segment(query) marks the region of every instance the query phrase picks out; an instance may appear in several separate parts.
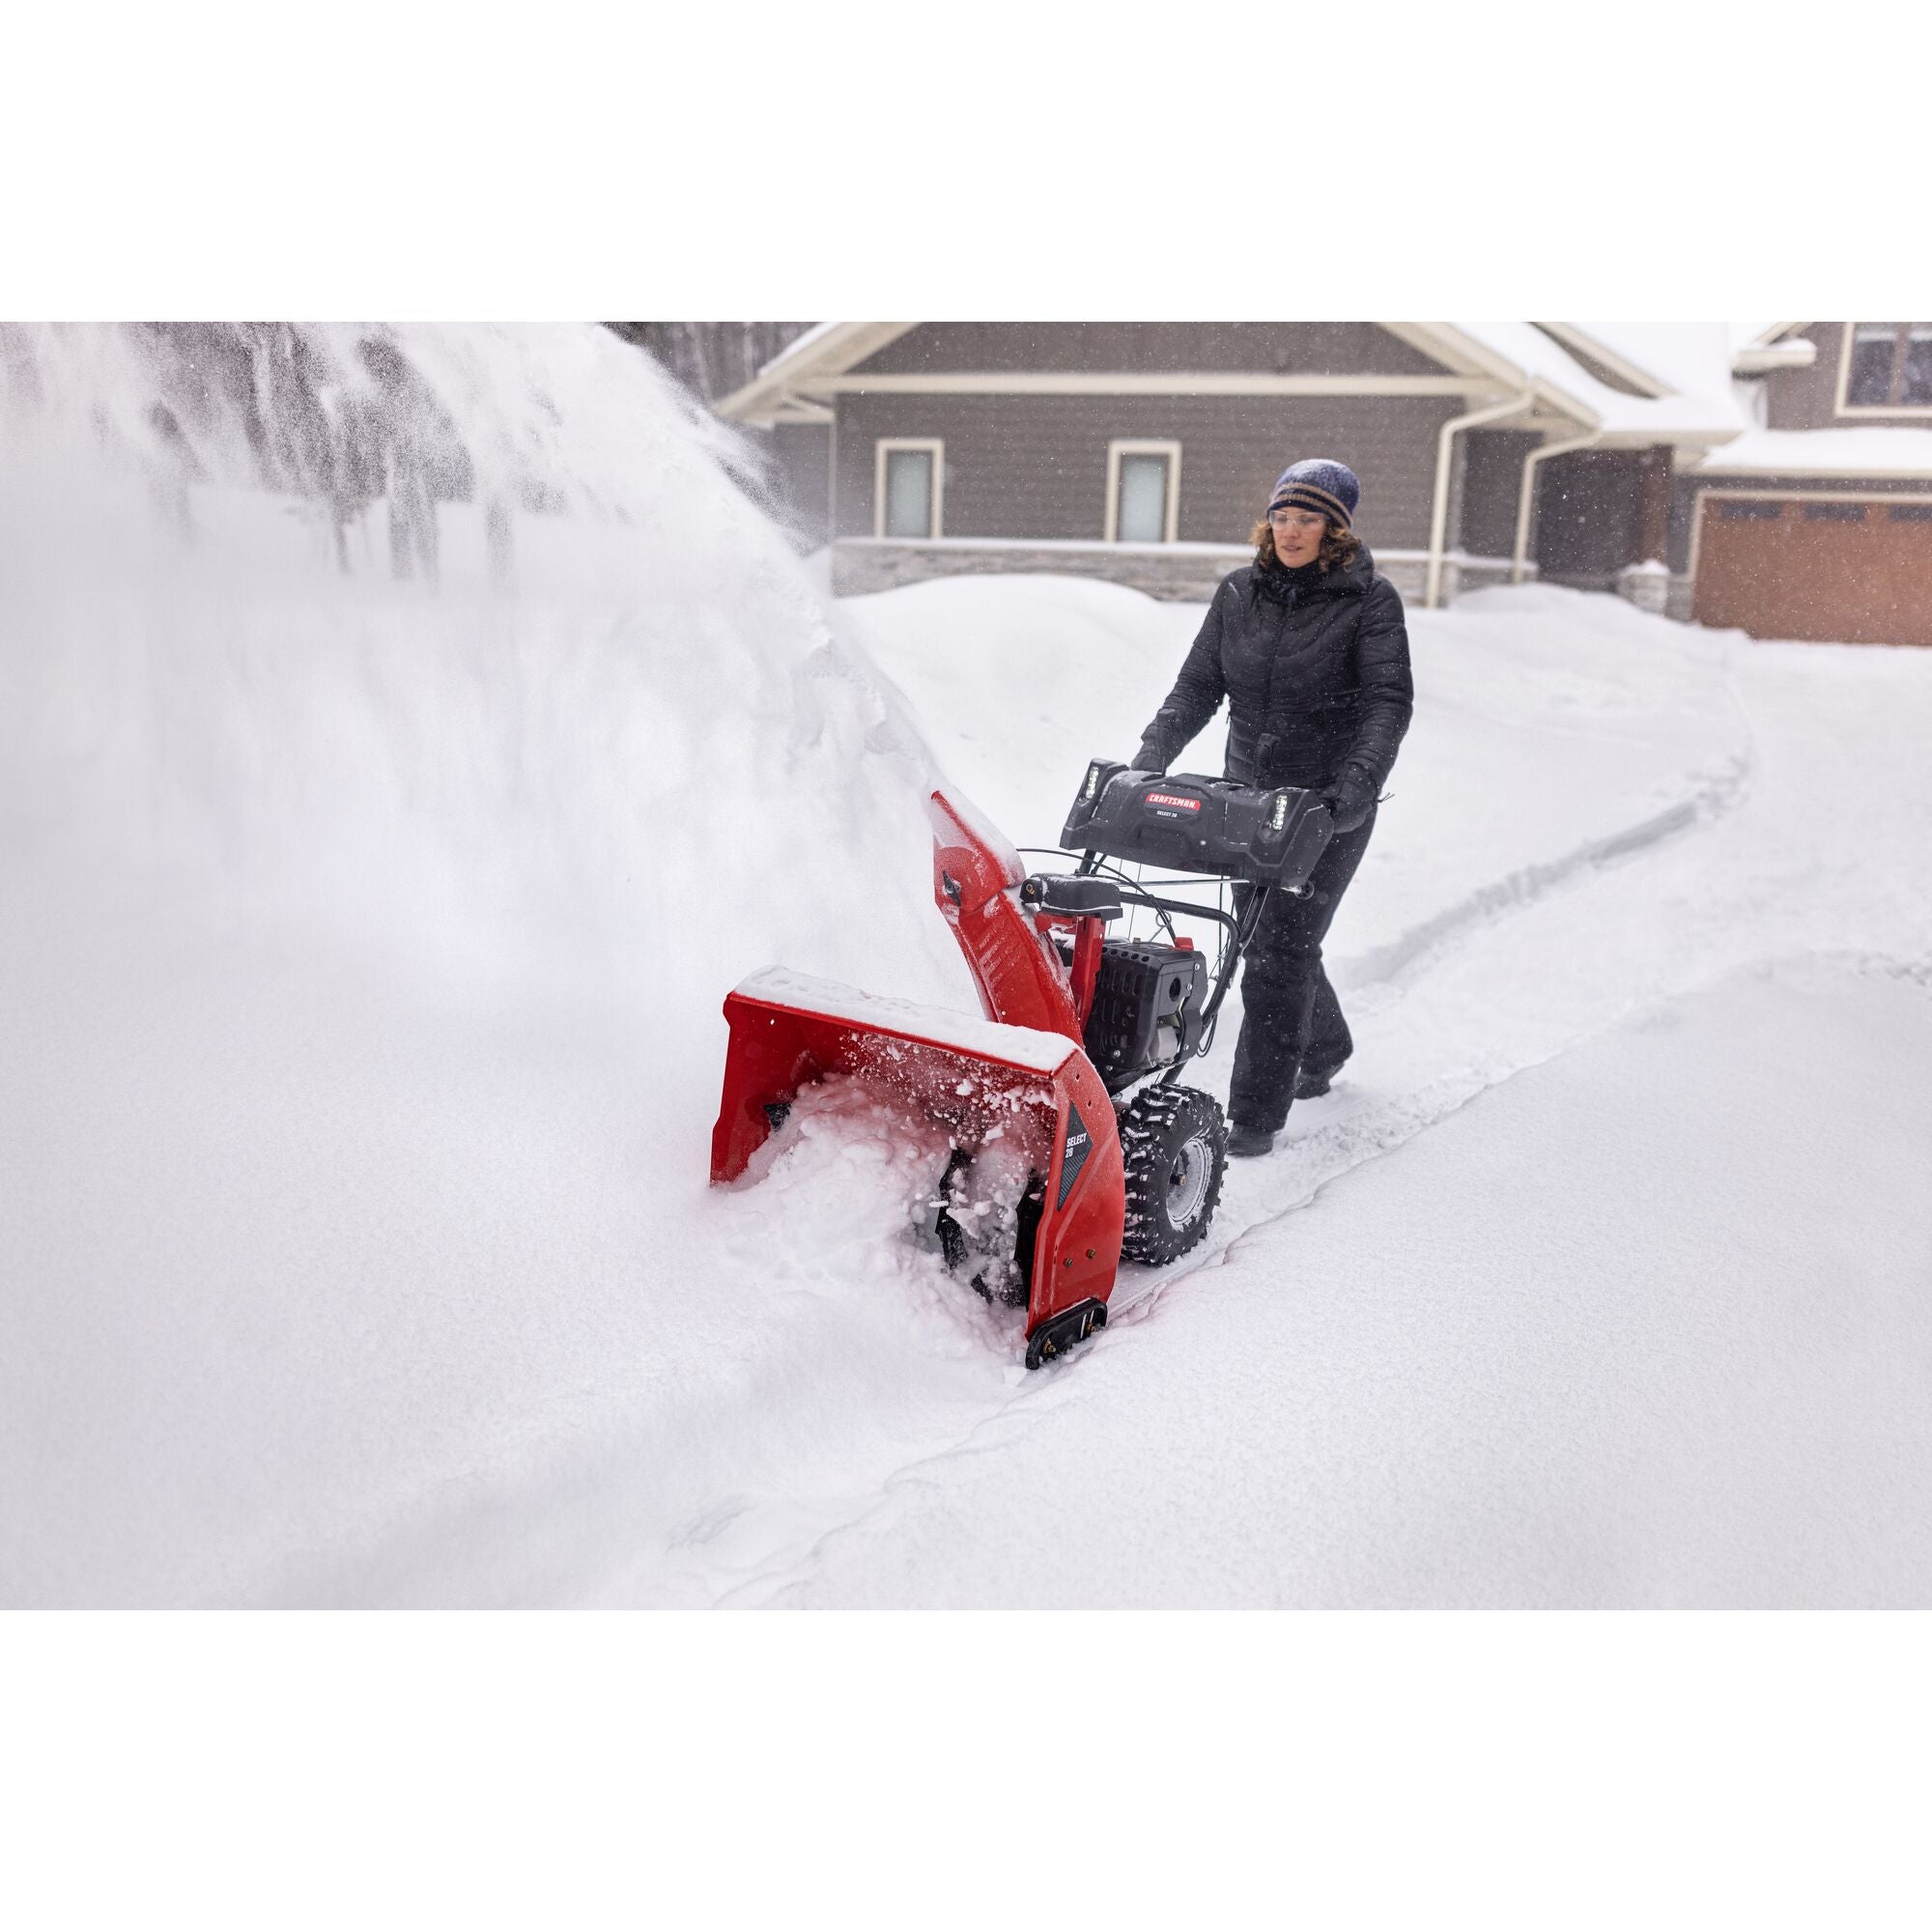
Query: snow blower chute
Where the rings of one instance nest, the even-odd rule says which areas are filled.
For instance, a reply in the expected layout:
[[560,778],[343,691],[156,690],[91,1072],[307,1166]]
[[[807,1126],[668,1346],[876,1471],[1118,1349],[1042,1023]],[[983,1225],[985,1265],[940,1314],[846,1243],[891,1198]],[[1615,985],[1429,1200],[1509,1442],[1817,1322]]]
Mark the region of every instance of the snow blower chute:
[[[1028,875],[1018,854],[962,801],[932,793],[934,900],[955,934],[978,987],[984,1018],[884,998],[773,967],[741,983],[724,1002],[731,1035],[710,1168],[714,1183],[737,1179],[805,1088],[830,1074],[851,1075],[908,1103],[945,1129],[952,1151],[934,1185],[932,1228],[950,1264],[972,1272],[976,1289],[1027,1308],[1027,1367],[1037,1368],[1102,1326],[1120,1260],[1170,1262],[1204,1238],[1219,1197],[1228,1130],[1217,1101],[1178,1082],[1182,1067],[1210,1044],[1214,1020],[1269,890],[1301,891],[1330,834],[1329,814],[1312,792],[1260,790],[1210,778],[1154,776],[1099,760],[1090,766],[1061,838],[1075,871]],[[1238,882],[1235,910],[1155,895],[1104,859],[1112,857]],[[1132,905],[1152,910],[1171,943],[1107,939],[1105,929]],[[1173,925],[1176,916],[1214,921],[1224,936],[1216,971]],[[994,1213],[971,1196],[981,1169],[1005,1175],[1008,1197]]]

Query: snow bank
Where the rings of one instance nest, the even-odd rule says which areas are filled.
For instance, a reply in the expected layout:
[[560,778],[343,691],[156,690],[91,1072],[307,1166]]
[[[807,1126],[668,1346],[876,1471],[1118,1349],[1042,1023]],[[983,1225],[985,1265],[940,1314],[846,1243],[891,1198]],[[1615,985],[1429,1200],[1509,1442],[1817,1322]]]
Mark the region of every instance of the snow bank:
[[[1160,603],[1118,584],[1048,576],[988,576],[935,580],[888,592],[838,601],[835,620],[895,683],[928,731],[943,762],[988,816],[1015,842],[1042,847],[1055,841],[1092,757],[1130,758],[1203,619],[1205,607]],[[1187,754],[1188,767],[1219,772],[1225,736],[1225,718],[1205,731]]]
[[[724,991],[773,959],[854,979],[880,992],[973,1005],[970,980],[929,904],[928,756],[896,698],[831,631],[782,541],[720,465],[731,453],[633,350],[592,327],[385,331],[473,474],[470,499],[438,504],[437,582],[392,579],[388,524],[402,497],[329,499],[326,427],[380,404],[350,331],[321,328],[260,345],[245,411],[218,384],[204,395],[145,331],[11,331],[0,396],[0,1590],[11,1603],[157,1603],[245,1595],[309,1550],[351,1543],[464,1471],[510,1459],[625,1362],[675,1382],[691,1360],[660,1344],[711,1266],[668,1234],[668,1203],[700,1197],[724,1052]],[[254,438],[310,453],[247,488]],[[306,400],[278,416],[277,384],[299,355]],[[150,419],[165,396],[185,429],[157,445]]]
[[[1446,611],[1408,611],[1418,707],[1394,770],[1377,836],[1330,940],[1331,970],[1343,984],[1387,976],[1465,923],[1612,850],[1660,837],[1733,800],[1748,769],[1748,736],[1725,677],[1729,640],[1662,621],[1623,601],[1546,585],[1470,595]],[[1205,614],[1205,607],[1157,603],[1124,587],[1065,578],[950,579],[838,603],[838,618],[906,695],[941,758],[1016,840],[1046,845],[1056,838],[1091,756],[1129,757],[1167,692]],[[1219,773],[1225,750],[1225,708],[1177,762],[1181,769]]]

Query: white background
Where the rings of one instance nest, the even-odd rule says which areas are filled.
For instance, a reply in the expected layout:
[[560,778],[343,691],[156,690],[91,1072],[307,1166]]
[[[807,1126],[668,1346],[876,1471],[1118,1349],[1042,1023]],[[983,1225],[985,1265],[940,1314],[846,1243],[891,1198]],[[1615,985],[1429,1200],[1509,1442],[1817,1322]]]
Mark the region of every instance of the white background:
[[[1921,1616],[12,1617],[0,1628],[2,1909],[14,1924],[1157,1924],[1885,1925],[1918,1917],[1905,1860],[1925,1816],[1926,1626]],[[683,10],[348,5],[298,14],[233,5],[45,12],[9,20],[0,135],[0,316],[659,316],[1837,315],[1921,309],[1923,14],[1865,7],[1843,27],[1689,7],[1079,10],[1030,6]]]

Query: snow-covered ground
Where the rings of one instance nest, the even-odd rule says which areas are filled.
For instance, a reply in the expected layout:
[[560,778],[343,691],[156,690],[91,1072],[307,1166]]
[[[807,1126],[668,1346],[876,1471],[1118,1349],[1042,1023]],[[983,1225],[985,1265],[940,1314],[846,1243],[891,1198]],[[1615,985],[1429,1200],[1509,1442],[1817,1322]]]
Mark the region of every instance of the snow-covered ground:
[[[1167,1271],[1123,1270],[1108,1330],[1044,1375],[1018,1368],[1018,1316],[987,1310],[910,1233],[929,1153],[854,1110],[804,1117],[751,1186],[705,1187],[728,985],[767,963],[970,1008],[968,979],[930,902],[921,786],[947,772],[1019,842],[1050,844],[1085,759],[1131,751],[1201,613],[1067,579],[962,580],[830,604],[649,383],[563,347],[549,388],[594,381],[649,457],[616,527],[521,518],[515,587],[491,588],[480,536],[451,508],[441,590],[334,576],[298,516],[198,489],[194,550],[153,540],[142,504],[11,485],[8,526],[47,532],[0,554],[1,913],[0,1601],[14,1605],[1932,1605],[1932,1213],[1921,1179],[1932,1134],[1932,654],[1746,642],[1548,587],[1488,592],[1411,619],[1419,706],[1376,838],[1328,948],[1359,1050],[1331,1096],[1297,1108],[1276,1155],[1234,1170],[1211,1244]],[[1224,1087],[1233,1026],[1203,1078]]]

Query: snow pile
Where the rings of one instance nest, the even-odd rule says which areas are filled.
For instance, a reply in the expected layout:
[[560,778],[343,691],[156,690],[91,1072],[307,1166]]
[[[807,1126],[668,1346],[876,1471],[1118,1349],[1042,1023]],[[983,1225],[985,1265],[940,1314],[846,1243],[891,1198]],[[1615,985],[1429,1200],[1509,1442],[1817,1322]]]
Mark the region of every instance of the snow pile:
[[[468,466],[469,499],[437,504],[439,585],[389,580],[397,494],[361,502],[298,472],[306,494],[240,487],[231,480],[269,433],[217,415],[191,453],[193,481],[156,503],[153,455],[129,440],[165,386],[141,337],[104,330],[43,343],[33,410],[14,394],[4,470],[7,772],[0,809],[29,850],[79,837],[107,880],[253,930],[267,918],[466,980],[509,971],[603,985],[648,971],[657,1000],[724,983],[810,933],[825,938],[810,966],[852,973],[870,948],[822,905],[863,859],[894,880],[874,923],[904,921],[911,994],[952,989],[921,967],[945,953],[912,916],[923,896],[903,858],[924,851],[916,804],[928,774],[916,728],[836,639],[767,523],[720,471],[718,430],[697,425],[643,358],[601,329],[408,331],[380,338],[446,398],[444,439]],[[302,337],[327,406],[354,421],[352,330]],[[80,371],[105,448],[74,440]],[[246,422],[273,405],[271,363]]]
[[[719,465],[724,450],[640,356],[599,329],[384,331],[380,340],[436,398],[444,469],[469,462],[469,497],[436,502],[436,578],[393,579],[387,526],[408,496],[393,440],[388,497],[334,497],[324,429],[378,409],[347,331],[317,329],[262,348],[244,408],[225,374],[205,399],[146,333],[121,329],[10,333],[0,442],[0,918],[10,937],[0,963],[0,1213],[11,1233],[0,1269],[0,1577],[10,1602],[177,1602],[249,1590],[305,1549],[351,1541],[459,1473],[508,1456],[621,1362],[650,1362],[711,1269],[662,1227],[669,1200],[701,1199],[730,983],[776,958],[917,998],[970,999],[970,981],[930,904],[925,750],[893,696],[832,634],[781,540]],[[309,400],[278,415],[277,385],[298,349]],[[156,446],[149,426],[164,398],[182,428]]]
[[[1389,804],[1335,938],[1341,954],[1385,973],[1463,924],[1602,857],[1724,808],[1746,779],[1748,738],[1726,678],[1723,639],[1660,622],[1623,600],[1529,585],[1467,596],[1447,611],[1408,611],[1417,708],[1388,787]],[[1122,587],[1065,579],[982,577],[937,582],[841,602],[838,617],[910,699],[942,761],[1013,838],[1039,846],[1055,841],[1090,756],[1129,758],[1172,683],[1205,614],[1201,607],[1159,603]],[[1218,775],[1225,751],[1226,707],[1178,760],[1177,768]]]

